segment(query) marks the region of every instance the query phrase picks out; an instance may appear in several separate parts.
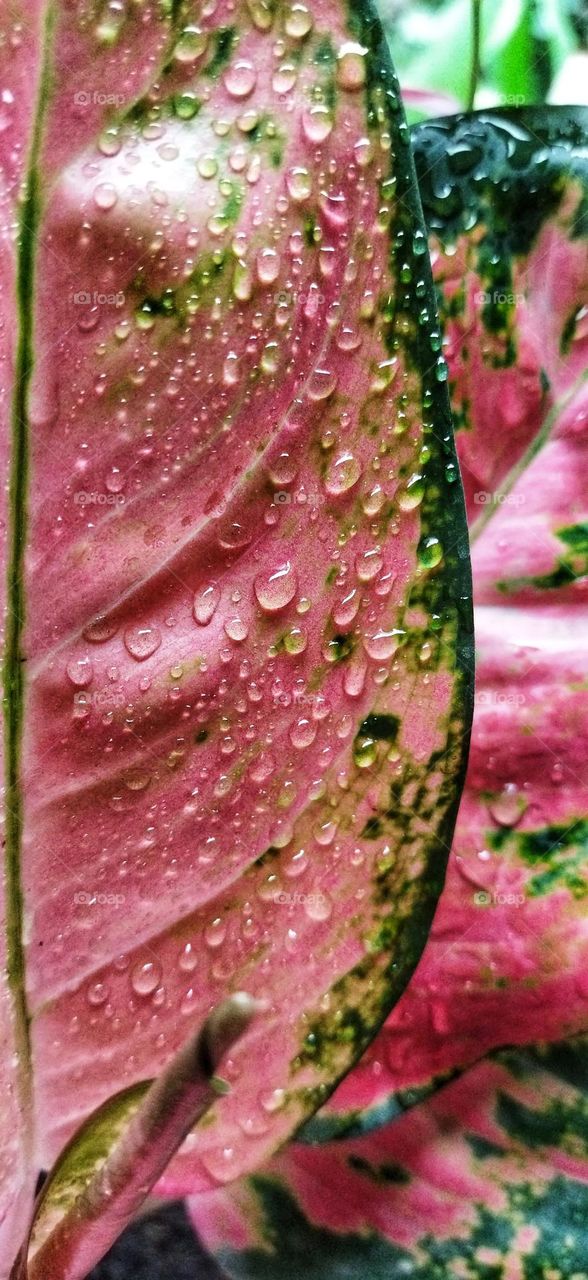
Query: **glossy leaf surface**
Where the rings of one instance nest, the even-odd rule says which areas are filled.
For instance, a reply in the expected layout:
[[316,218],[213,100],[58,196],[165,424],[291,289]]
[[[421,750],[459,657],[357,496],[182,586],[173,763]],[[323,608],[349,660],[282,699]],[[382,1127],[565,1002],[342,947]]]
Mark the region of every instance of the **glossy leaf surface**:
[[324,1136],[347,1125],[367,1126],[411,1104],[436,1081],[498,1046],[561,1039],[588,1026],[587,836],[588,636],[586,533],[588,526],[588,336],[585,313],[588,279],[586,111],[551,110],[479,115],[431,123],[414,131],[417,163],[446,335],[446,350],[472,538],[477,654],[475,716],[470,764],[444,890],[424,957],[409,987],[362,1063],[337,1091],[329,1113],[313,1120],[309,1134]]
[[310,5],[147,3],[122,7],[38,2],[6,14],[5,66],[15,85],[0,143],[6,158],[4,237],[8,277],[7,406],[12,402],[5,683],[8,760],[7,904],[13,1004],[31,1051],[18,1057],[23,1107],[35,1078],[34,1167],[48,1167],[78,1123],[111,1094],[155,1075],[224,994],[244,987],[268,1006],[229,1067],[232,1089],[190,1141],[167,1186],[206,1188],[253,1167],[314,1110],[360,1053],[406,984],[421,951],[444,873],[464,764],[472,667],[468,552],[426,248],[398,89],[372,11],[325,1]]

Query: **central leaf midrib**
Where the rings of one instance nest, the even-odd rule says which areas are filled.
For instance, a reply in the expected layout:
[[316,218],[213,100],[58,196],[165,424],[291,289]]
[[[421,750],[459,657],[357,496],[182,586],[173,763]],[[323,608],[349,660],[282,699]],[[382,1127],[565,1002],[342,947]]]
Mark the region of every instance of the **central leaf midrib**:
[[20,219],[15,282],[15,306],[17,317],[17,335],[11,427],[11,451],[8,508],[8,547],[6,633],[3,674],[6,810],[5,870],[6,874],[6,968],[17,1020],[16,1032],[22,1089],[29,1090],[30,1058],[29,1013],[26,994],[23,937],[23,895],[21,865],[23,826],[23,799],[21,779],[22,736],[25,683],[23,641],[26,601],[24,574],[28,521],[29,436],[28,399],[34,364],[33,346],[35,253],[39,220],[40,175],[38,165],[49,84],[49,58],[54,20],[53,4],[47,8],[42,34],[41,67]]

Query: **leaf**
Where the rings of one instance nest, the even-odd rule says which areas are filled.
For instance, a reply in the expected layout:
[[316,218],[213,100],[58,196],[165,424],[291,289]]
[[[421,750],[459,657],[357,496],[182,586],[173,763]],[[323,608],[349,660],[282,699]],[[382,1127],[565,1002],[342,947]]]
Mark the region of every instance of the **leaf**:
[[[571,20],[557,0],[498,0],[488,3],[481,3],[482,42],[480,99],[488,106],[503,102],[514,105],[545,100],[554,79],[561,71],[566,59],[577,46]],[[446,0],[438,6],[416,3],[398,6],[382,5],[382,19],[391,46],[411,122],[422,119],[424,113],[413,97],[413,90],[430,95],[437,91],[453,94],[462,108],[468,103],[472,60],[472,0]],[[579,101],[573,96],[567,95],[561,102]],[[429,114],[441,114],[434,105]],[[459,109],[447,106],[446,112]]]
[[8,759],[7,909],[13,1005],[31,1050],[17,1056],[23,1109],[34,1077],[35,1120],[33,1169],[48,1168],[81,1122],[110,1096],[160,1072],[220,998],[243,987],[267,1001],[267,1010],[230,1064],[231,1089],[190,1137],[166,1187],[211,1187],[255,1166],[321,1103],[368,1042],[406,984],[422,949],[444,874],[467,746],[472,657],[468,552],[433,296],[406,126],[379,26],[369,10],[326,3],[278,10],[261,0],[199,13],[193,4],[147,2],[126,8],[39,5],[22,16],[26,38],[9,43],[19,124],[8,122],[1,145],[29,161],[6,195],[5,238],[16,221],[6,345],[12,396],[8,633],[4,668]]
[[476,706],[470,762],[445,887],[424,956],[409,987],[366,1056],[306,1132],[311,1140],[368,1127],[404,1110],[450,1074],[497,1047],[561,1039],[586,1029],[588,832],[586,750],[588,731],[587,484],[588,336],[585,313],[588,279],[586,111],[550,110],[481,114],[420,127],[413,136],[446,336],[451,393],[459,429],[458,446],[471,523],[477,646]]
[[555,1046],[543,1054],[510,1052],[475,1067],[407,1116],[363,1138],[312,1148],[293,1143],[265,1169],[242,1183],[190,1202],[194,1224],[228,1276],[245,1280],[276,1280],[302,1272],[312,1280],[347,1280],[368,1274],[371,1280],[389,1280],[408,1275],[417,1280],[456,1274],[467,1280],[499,1280],[507,1276],[546,1280],[552,1275],[586,1277],[588,1185],[587,1045],[585,1039],[572,1046]]

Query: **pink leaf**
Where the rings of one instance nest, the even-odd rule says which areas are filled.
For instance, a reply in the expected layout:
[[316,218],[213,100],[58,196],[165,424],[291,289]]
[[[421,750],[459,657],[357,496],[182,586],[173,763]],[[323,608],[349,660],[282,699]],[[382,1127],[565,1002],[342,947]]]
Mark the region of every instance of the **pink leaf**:
[[406,1274],[424,1280],[433,1275],[549,1276],[555,1269],[565,1277],[583,1272],[587,1250],[588,1148],[586,1141],[586,1042],[551,1049],[545,1055],[504,1052],[497,1060],[481,1063],[404,1117],[364,1137],[313,1147],[293,1143],[262,1172],[230,1188],[193,1199],[191,1206],[194,1224],[228,1276],[246,1280],[277,1280],[302,1272],[312,1280],[382,1280]]
[[167,1189],[207,1188],[256,1166],[320,1104],[359,1055],[405,986],[421,952],[444,874],[467,745],[472,658],[468,552],[422,223],[398,90],[376,19],[328,0],[278,11],[257,0],[208,8],[150,0],[94,18],[81,5],[34,5],[9,50],[18,113],[0,135],[1,152],[29,165],[13,174],[3,213],[9,315],[5,351],[11,410],[6,683],[8,766],[7,898],[15,1015],[31,1041],[18,1063],[26,1088],[34,1079],[33,1172],[50,1166],[80,1123],[114,1093],[158,1074],[222,997],[243,987],[266,1000],[266,1010],[226,1068],[232,1087],[189,1138],[166,1180]]

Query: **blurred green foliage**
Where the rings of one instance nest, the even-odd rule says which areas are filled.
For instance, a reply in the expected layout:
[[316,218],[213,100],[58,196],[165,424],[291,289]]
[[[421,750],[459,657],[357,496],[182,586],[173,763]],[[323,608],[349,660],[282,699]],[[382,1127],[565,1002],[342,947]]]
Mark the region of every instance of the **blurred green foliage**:
[[[515,105],[544,102],[555,79],[560,76],[571,54],[585,48],[588,43],[588,0],[481,0],[481,68],[475,104],[482,107],[499,104]],[[440,92],[454,98],[462,108],[468,104],[472,69],[472,15],[474,0],[379,0],[379,7],[403,87]],[[416,119],[420,116],[413,108],[410,114]]]

